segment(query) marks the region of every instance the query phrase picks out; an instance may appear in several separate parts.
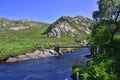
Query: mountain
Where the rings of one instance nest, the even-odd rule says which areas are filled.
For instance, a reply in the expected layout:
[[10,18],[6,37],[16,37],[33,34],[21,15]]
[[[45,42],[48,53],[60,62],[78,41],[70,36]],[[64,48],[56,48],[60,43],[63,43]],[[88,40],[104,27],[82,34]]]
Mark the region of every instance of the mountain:
[[0,18],[0,31],[11,30],[17,30],[26,29],[32,27],[40,27],[45,25],[49,25],[49,24],[41,22],[39,22],[28,20],[12,20],[4,18]]
[[14,30],[15,31],[29,28],[34,27],[39,27],[37,28],[47,26],[49,27],[45,30],[44,34],[47,34],[49,38],[50,37],[61,38],[66,36],[69,37],[80,37],[80,38],[87,34],[90,34],[91,30],[90,31],[91,25],[94,22],[91,19],[81,16],[72,17],[68,16],[63,16],[61,17],[53,23],[51,24],[40,22],[33,21],[29,20],[11,20],[3,18],[0,18],[0,31],[10,30]]
[[[33,52],[36,50],[52,49],[56,46],[54,45],[66,45],[71,46],[69,45],[78,46],[86,46],[89,41],[89,35],[91,31],[90,29],[93,22],[91,19],[80,16],[72,17],[67,16],[63,16],[54,22],[55,23],[50,24],[39,22],[28,20],[11,20],[3,18],[0,18],[0,61],[4,61],[5,60],[12,55],[12,56],[16,56],[27,53],[32,52]],[[65,49],[61,50],[63,51],[67,50]]]
[[79,35],[80,36],[86,34],[88,34],[92,31],[90,29],[91,25],[93,22],[91,19],[81,16],[72,17],[68,16],[63,16],[60,18],[52,24],[51,24],[47,30],[45,32],[46,35],[47,33],[48,37],[55,37],[60,38],[64,36],[75,37]]

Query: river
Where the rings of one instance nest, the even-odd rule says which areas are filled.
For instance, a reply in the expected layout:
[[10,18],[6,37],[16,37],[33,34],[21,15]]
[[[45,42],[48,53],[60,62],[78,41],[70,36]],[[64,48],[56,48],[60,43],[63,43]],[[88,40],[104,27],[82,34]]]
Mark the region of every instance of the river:
[[41,59],[31,60],[14,63],[2,64],[0,64],[0,80],[72,80],[70,76],[71,74],[73,64],[74,65],[79,65],[84,66],[86,63],[87,58],[83,57],[85,55],[89,54],[89,49],[87,48],[82,48],[84,49],[73,51],[75,52],[65,54],[60,56],[54,57],[45,58]]

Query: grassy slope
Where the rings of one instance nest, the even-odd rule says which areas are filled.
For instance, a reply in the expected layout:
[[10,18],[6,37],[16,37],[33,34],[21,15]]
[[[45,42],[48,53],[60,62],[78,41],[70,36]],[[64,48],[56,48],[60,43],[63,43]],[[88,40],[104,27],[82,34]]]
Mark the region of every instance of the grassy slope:
[[27,52],[31,52],[37,49],[41,49],[39,50],[43,49],[48,48],[53,48],[54,45],[59,44],[77,44],[74,40],[74,39],[66,37],[65,37],[61,39],[52,38],[48,38],[47,35],[42,35],[44,32],[48,27],[49,26],[45,26],[40,28],[35,27],[23,30],[15,31],[6,31],[0,32],[0,58],[1,60],[8,56],[12,54],[12,55],[16,55],[23,54]]

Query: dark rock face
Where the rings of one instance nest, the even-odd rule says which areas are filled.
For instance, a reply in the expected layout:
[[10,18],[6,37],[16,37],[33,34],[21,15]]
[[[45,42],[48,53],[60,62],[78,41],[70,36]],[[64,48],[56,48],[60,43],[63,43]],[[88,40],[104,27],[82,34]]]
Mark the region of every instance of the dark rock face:
[[66,16],[62,16],[62,17],[57,20],[57,21],[50,25],[48,29],[47,29],[45,33],[47,33],[49,37],[54,37],[61,38],[63,34],[64,35],[68,35],[68,33],[71,37],[75,37],[75,34],[79,35],[84,34],[90,34],[91,30],[90,31],[90,27],[93,22],[91,19],[80,16],[72,17]]

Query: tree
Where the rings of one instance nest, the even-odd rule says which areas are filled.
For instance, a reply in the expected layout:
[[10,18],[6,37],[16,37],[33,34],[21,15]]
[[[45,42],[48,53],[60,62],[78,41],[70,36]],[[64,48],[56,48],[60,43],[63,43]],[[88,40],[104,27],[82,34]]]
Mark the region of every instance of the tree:
[[96,3],[98,3],[98,11],[95,11],[93,14],[93,18],[96,22],[92,30],[92,35],[93,41],[96,46],[100,48],[101,47],[103,47],[104,48],[109,46],[111,48],[113,43],[115,39],[114,37],[120,30],[120,25],[119,27],[120,23],[120,1],[118,0],[100,0]]

